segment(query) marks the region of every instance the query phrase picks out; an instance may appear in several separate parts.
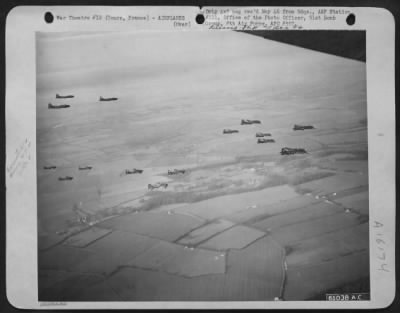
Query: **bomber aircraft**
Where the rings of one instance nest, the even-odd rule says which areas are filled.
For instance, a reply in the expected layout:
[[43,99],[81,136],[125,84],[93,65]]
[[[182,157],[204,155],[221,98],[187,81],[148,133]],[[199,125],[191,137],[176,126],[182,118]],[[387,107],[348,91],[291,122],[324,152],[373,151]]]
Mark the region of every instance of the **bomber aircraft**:
[[133,174],[142,174],[143,172],[144,171],[139,169],[133,168],[132,170],[126,169],[125,172],[126,175]]
[[299,125],[295,124],[293,128],[293,130],[302,130],[311,129],[315,129],[315,127],[311,125]]
[[262,137],[271,136],[271,133],[267,133],[257,132],[256,135],[256,137]]
[[73,180],[73,177],[69,176],[62,176],[64,177],[59,177],[58,180],[60,181],[64,181]]
[[52,103],[48,103],[48,109],[57,109],[68,108],[71,106],[67,104],[53,105]]
[[184,174],[185,172],[185,170],[183,169],[181,170],[177,169],[172,170],[174,171],[168,170],[168,175]]
[[257,142],[258,144],[263,143],[275,143],[275,140],[274,139],[258,138]]
[[260,120],[256,120],[242,119],[241,121],[241,125],[246,125],[257,124],[261,124],[261,121]]
[[281,155],[285,155],[298,154],[303,154],[308,153],[305,149],[301,148],[293,148],[285,147],[281,149]]
[[101,96],[100,95],[99,101],[115,101],[119,99],[116,97],[104,98]]
[[64,95],[66,96],[59,95],[57,92],[56,97],[56,99],[63,99],[74,98],[74,95]]
[[238,130],[224,129],[223,132],[223,134],[227,134],[238,133],[240,132]]
[[162,187],[165,189],[168,187],[168,183],[164,183],[158,182],[159,183],[152,184],[148,184],[148,189],[151,190]]

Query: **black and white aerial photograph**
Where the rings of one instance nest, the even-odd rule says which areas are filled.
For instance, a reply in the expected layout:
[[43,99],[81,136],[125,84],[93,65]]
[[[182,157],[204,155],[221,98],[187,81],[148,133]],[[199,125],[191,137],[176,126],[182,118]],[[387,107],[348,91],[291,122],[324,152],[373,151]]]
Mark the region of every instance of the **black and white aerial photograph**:
[[192,31],[36,32],[36,131],[38,263],[38,301],[325,301],[328,294],[359,293],[370,299],[367,105],[366,86],[366,47],[364,31],[317,30]]

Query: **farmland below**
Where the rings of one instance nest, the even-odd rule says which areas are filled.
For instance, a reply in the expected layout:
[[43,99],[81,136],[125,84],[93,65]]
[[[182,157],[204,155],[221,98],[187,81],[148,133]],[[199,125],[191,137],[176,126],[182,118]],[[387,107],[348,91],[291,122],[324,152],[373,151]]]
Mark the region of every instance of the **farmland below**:
[[[343,289],[347,292],[369,292],[369,261],[368,149],[365,63],[279,43],[241,32],[213,32],[145,33],[126,32],[122,33],[37,34],[37,136],[39,301],[236,301],[305,300],[323,297],[325,292]],[[304,148],[307,154],[280,155],[282,147]],[[274,143],[257,143],[256,132],[270,133]],[[314,125],[313,129],[294,131],[293,124]],[[47,109],[49,103],[71,105],[64,109]],[[260,120],[261,124],[241,125],[241,119]],[[99,101],[99,96],[119,98],[114,101]],[[66,99],[55,99],[56,93],[75,97]],[[238,133],[224,134],[223,129],[238,129]],[[125,171],[136,168],[144,172],[130,174]],[[69,175],[72,180],[58,180]],[[184,171],[168,174],[175,169]]]

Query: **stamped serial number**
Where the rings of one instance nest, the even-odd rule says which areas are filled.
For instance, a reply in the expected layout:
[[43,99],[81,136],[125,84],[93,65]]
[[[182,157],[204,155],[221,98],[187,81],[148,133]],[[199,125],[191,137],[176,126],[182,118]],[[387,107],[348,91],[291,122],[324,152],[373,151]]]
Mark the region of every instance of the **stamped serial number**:
[[370,294],[368,293],[346,293],[342,294],[326,294],[326,300],[331,301],[361,301],[370,300]]

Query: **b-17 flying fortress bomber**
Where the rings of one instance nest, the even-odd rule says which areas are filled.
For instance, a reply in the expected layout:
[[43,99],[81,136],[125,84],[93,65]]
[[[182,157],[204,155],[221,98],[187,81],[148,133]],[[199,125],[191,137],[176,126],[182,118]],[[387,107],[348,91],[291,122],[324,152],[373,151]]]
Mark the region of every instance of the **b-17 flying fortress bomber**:
[[119,99],[116,97],[105,98],[101,96],[100,95],[99,101],[115,101]]
[[168,171],[168,175],[172,175],[183,174],[185,173],[185,170],[174,169],[173,171],[169,170]]
[[240,132],[237,130],[228,129],[224,129],[223,132],[223,134],[227,134],[238,133]]
[[56,97],[56,99],[65,99],[74,98],[74,95],[64,95],[66,96],[59,95],[57,92]]
[[263,143],[275,143],[275,140],[273,139],[259,138],[257,141],[258,144]]
[[285,155],[298,154],[303,154],[308,153],[305,149],[301,148],[291,148],[285,147],[281,149],[281,155]]
[[133,174],[142,174],[143,172],[144,171],[139,169],[133,168],[132,170],[126,169],[125,172],[126,175]]
[[165,190],[168,186],[168,183],[164,183],[158,182],[159,183],[152,184],[148,184],[148,189],[151,190],[157,189],[161,187],[163,187]]
[[61,181],[66,181],[73,180],[73,177],[71,176],[61,176],[63,177],[59,177],[58,180]]
[[262,137],[271,136],[271,133],[267,133],[257,132],[256,135],[256,137]]
[[57,109],[68,108],[71,106],[67,104],[53,105],[52,103],[48,103],[48,109]]
[[[55,105],[51,103],[48,103],[48,109],[57,109],[68,108],[71,106],[67,104],[61,104]],[[55,97],[57,99],[67,99],[74,98],[74,95],[66,95],[64,96],[60,95],[57,93]]]
[[261,124],[261,121],[260,120],[256,120],[242,119],[241,121],[241,125],[246,125],[257,124]]
[[293,130],[302,130],[311,129],[315,129],[315,127],[311,125],[299,125],[295,124],[293,128]]

